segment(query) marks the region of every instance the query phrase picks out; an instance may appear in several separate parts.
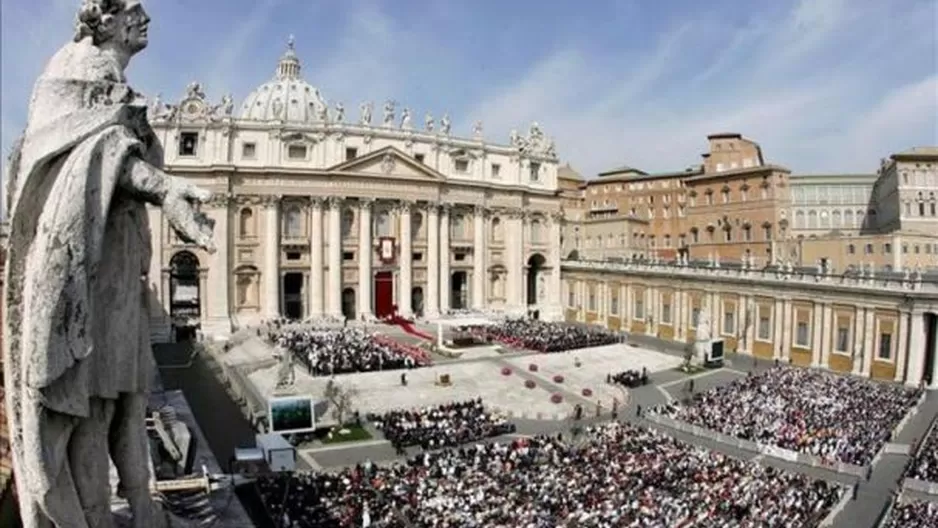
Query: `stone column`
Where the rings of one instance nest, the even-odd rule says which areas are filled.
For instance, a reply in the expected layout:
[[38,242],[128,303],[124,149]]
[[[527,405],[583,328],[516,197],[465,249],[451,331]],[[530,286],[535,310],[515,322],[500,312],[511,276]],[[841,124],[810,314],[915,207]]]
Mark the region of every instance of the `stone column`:
[[[934,359],[932,367],[932,381],[930,387],[934,388],[938,387],[938,339],[935,339],[932,346],[931,350],[927,350],[926,353],[931,355]],[[938,332],[938,328],[933,328],[932,331]],[[938,325],[938,322],[932,324]]]
[[474,209],[473,275],[472,288],[472,301],[471,306],[476,310],[481,310],[486,307],[485,292],[485,276],[487,253],[485,230],[485,219],[486,211],[484,207],[477,205]]
[[428,206],[426,217],[427,221],[427,259],[426,288],[424,304],[424,313],[429,318],[434,318],[439,316],[440,307],[439,298],[440,250],[439,246],[440,228],[438,204],[432,203]]
[[280,196],[271,196],[266,199],[265,238],[264,279],[265,289],[264,317],[270,319],[278,317],[280,313],[280,280],[279,257],[280,250],[279,227],[280,217],[279,212]]
[[309,316],[313,318],[320,318],[324,313],[323,297],[324,287],[323,223],[323,200],[318,197],[311,197],[311,216],[309,237],[310,242],[309,299]]
[[876,327],[875,310],[866,308],[864,328],[865,326],[863,349],[864,349],[863,362],[860,374],[868,378],[871,373],[872,361],[876,358],[878,353]]
[[829,368],[829,363],[830,353],[833,347],[833,341],[835,340],[836,324],[834,317],[832,304],[824,302],[823,307],[822,325],[824,332],[820,349],[820,357],[819,364],[814,366]]
[[202,308],[204,320],[202,326],[203,334],[228,336],[231,330],[229,297],[231,272],[230,267],[231,254],[228,248],[230,237],[229,211],[228,207],[229,199],[227,195],[221,195],[212,200],[208,214],[215,222],[214,237],[216,252],[209,256],[207,290],[202,290],[202,296],[207,305]]
[[821,351],[825,341],[829,340],[829,336],[830,328],[825,323],[826,304],[821,302],[816,302],[812,304],[812,323],[811,348],[812,354],[810,366],[817,367],[821,361]]
[[373,282],[372,267],[373,246],[371,232],[372,215],[371,210],[374,200],[369,198],[361,198],[359,202],[359,236],[358,253],[359,275],[358,300],[357,304],[359,320],[368,320],[373,316],[372,299],[372,286]]
[[525,302],[523,289],[525,266],[523,261],[524,233],[523,213],[519,211],[513,211],[507,214],[504,239],[506,247],[507,275],[506,304],[509,310],[524,310]]
[[910,318],[911,322],[909,331],[908,362],[906,384],[912,386],[917,386],[923,379],[923,372],[926,350],[927,338],[924,313],[919,311],[912,311]]
[[[794,342],[794,338],[793,334],[795,331],[792,324],[793,316],[793,308],[791,299],[785,298],[782,303],[781,310],[782,320],[781,324],[782,330],[782,347],[780,360],[784,362],[788,362],[791,356],[791,349]],[[778,348],[776,345],[773,357],[778,357]],[[815,328],[811,328],[812,332],[818,330]]]
[[399,263],[398,313],[405,318],[412,317],[412,258],[413,254],[412,243],[412,212],[413,202],[403,201],[398,204],[400,248]]
[[328,265],[329,269],[327,285],[328,290],[326,295],[328,314],[334,317],[342,317],[341,295],[342,287],[342,226],[341,212],[343,200],[337,197],[331,197],[328,202],[329,226]]
[[451,230],[450,221],[450,216],[451,206],[445,203],[441,208],[439,223],[440,253],[439,279],[440,283],[439,290],[439,309],[443,314],[451,309],[451,279],[450,262],[451,258],[450,241],[450,234]]
[[897,323],[897,327],[895,339],[897,340],[896,347],[897,352],[896,363],[896,367],[894,379],[895,382],[901,382],[904,380],[905,368],[907,360],[909,327],[908,323],[909,313],[905,311],[900,311],[899,317]]
[[[561,251],[561,232],[563,217],[561,212],[557,211],[550,215],[549,241],[550,246],[547,264],[550,268],[550,274],[547,278],[547,290],[546,298],[549,305],[546,310],[549,314],[553,314],[553,318],[557,320],[563,320],[563,309],[561,271],[561,262],[562,258]],[[619,298],[620,311],[621,313],[621,298]]]

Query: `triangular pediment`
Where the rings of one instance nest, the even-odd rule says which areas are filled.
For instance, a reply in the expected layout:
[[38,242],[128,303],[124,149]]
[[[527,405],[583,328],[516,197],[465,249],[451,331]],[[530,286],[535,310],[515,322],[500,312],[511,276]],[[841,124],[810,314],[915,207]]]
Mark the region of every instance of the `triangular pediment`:
[[342,163],[330,169],[332,174],[349,174],[413,180],[436,181],[446,180],[444,176],[430,167],[416,160],[393,146],[388,146],[373,152]]

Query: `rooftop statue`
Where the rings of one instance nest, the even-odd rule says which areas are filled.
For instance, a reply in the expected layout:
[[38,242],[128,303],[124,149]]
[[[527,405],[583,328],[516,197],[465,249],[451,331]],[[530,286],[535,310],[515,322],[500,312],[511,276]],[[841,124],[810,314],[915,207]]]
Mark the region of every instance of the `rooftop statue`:
[[144,421],[153,367],[150,349],[146,280],[150,259],[150,235],[145,204],[158,206],[180,237],[213,252],[212,222],[198,213],[195,203],[207,201],[211,195],[161,171],[162,149],[147,120],[146,102],[129,87],[124,73],[132,56],[146,48],[149,18],[139,0],[82,0],[79,10],[76,35],[51,58],[34,86],[24,136],[15,144],[8,167],[10,229],[3,325],[5,382],[14,468],[23,524],[28,528],[56,526],[81,528],[112,526],[108,460],[112,460],[120,477],[119,493],[128,500],[135,526],[161,526],[165,521],[154,507],[149,490],[148,443]]

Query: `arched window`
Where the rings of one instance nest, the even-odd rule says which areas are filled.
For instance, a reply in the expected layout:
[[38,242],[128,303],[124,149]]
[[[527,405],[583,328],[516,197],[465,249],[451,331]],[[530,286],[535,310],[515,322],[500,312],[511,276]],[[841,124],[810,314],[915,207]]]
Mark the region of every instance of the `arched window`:
[[242,237],[250,237],[254,236],[254,221],[252,209],[246,207],[241,210],[239,214],[239,232]]
[[385,210],[382,210],[377,212],[374,219],[374,231],[377,237],[391,237],[391,220],[389,212]]
[[818,213],[815,211],[809,211],[808,216],[808,228],[813,229],[818,229]]
[[343,211],[342,218],[341,233],[343,238],[347,238],[351,236],[355,220],[355,215],[354,211],[350,209],[345,209],[347,210]]
[[295,205],[291,205],[284,210],[283,223],[284,238],[300,238],[303,236],[302,229],[302,214],[300,208]]
[[825,229],[830,228],[830,216],[827,211],[822,211],[819,216],[820,216],[820,227]]
[[493,218],[491,224],[492,240],[497,241],[502,241],[503,235],[503,231],[500,219],[498,218]]
[[795,228],[805,228],[806,226],[805,221],[806,223],[805,213],[802,211],[797,211],[795,215]]
[[842,215],[839,210],[835,210],[832,214],[832,226],[835,228],[839,228],[843,226],[842,221]]
[[237,307],[250,307],[259,305],[258,298],[258,274],[257,269],[251,266],[245,266],[235,270],[236,280],[236,297],[235,301]]
[[845,227],[855,227],[855,218],[853,210],[847,210],[844,214],[844,223]]

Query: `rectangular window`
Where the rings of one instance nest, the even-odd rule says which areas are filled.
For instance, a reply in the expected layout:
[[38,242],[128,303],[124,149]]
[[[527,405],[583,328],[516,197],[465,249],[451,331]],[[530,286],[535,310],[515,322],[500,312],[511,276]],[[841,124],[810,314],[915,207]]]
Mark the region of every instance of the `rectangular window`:
[[696,328],[699,323],[700,315],[700,308],[696,307],[695,306],[692,310],[691,323],[692,327]]
[[836,351],[845,353],[849,352],[849,345],[850,329],[847,327],[838,327],[837,332],[835,348]]
[[540,182],[540,163],[530,163],[530,182]]
[[290,251],[286,253],[286,260],[291,261],[296,261],[301,259],[301,252]]
[[575,292],[573,287],[571,286],[568,292],[568,306],[571,307],[575,307],[575,299],[576,297]]
[[457,261],[464,261],[466,258],[466,254],[461,252],[458,252],[454,254],[454,260]]
[[611,296],[610,305],[610,313],[616,315],[618,315],[619,311],[618,306],[618,295],[614,294]]
[[468,172],[468,160],[460,159],[454,160],[454,167],[457,172],[464,173]]
[[661,313],[661,323],[666,324],[672,324],[671,310],[671,306],[670,301],[666,301],[662,304]]
[[292,160],[303,160],[306,158],[307,148],[305,145],[290,145],[288,148],[288,158]]
[[808,322],[798,321],[796,328],[796,336],[795,345],[806,348],[810,346],[810,330]]
[[256,156],[256,144],[252,142],[248,143],[242,143],[242,158],[247,159],[254,159]]
[[639,298],[635,298],[634,315],[634,320],[644,320],[645,316],[644,315],[644,306],[643,299]]
[[355,258],[355,253],[351,251],[347,251],[342,253],[343,260],[346,261],[353,261]]
[[421,262],[422,260],[422,256],[423,256],[422,252],[416,252],[412,254],[412,260],[415,262]]
[[198,140],[198,133],[194,132],[183,132],[180,134],[179,149],[179,156],[195,156],[197,152]]
[[345,159],[346,161],[354,159],[357,157],[357,148],[351,147],[347,147],[345,150]]
[[736,322],[735,317],[735,307],[724,307],[723,324],[723,334],[728,335],[734,335],[736,330],[735,325]]
[[591,291],[590,291],[588,299],[588,307],[589,311],[594,312],[596,311],[596,299],[595,292]]
[[881,333],[880,335],[878,353],[877,355],[878,359],[889,360],[892,356],[892,350],[891,343],[892,337],[891,333]]
[[424,163],[425,161],[425,155],[421,153],[417,154],[415,154],[415,160],[420,163]]
[[494,179],[500,179],[500,164],[494,163],[491,166],[491,177]]
[[763,341],[767,341],[771,340],[771,319],[770,314],[766,313],[760,313],[759,316],[757,334],[757,339]]

